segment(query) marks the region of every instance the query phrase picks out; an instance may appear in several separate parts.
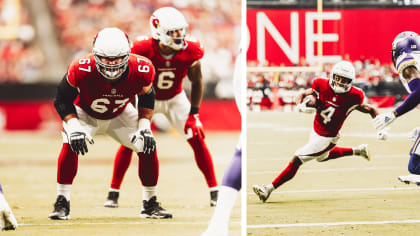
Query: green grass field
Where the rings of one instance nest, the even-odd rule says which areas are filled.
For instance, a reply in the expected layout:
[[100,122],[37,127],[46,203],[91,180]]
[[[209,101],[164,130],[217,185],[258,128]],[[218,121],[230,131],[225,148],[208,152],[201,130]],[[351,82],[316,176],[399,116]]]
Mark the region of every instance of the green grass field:
[[296,113],[272,112],[249,113],[247,123],[247,201],[247,235],[419,235],[420,225],[420,187],[413,185],[406,185],[397,180],[397,176],[408,174],[407,166],[409,158],[408,153],[412,143],[407,137],[412,128],[418,125],[418,110],[397,119],[391,126],[390,135],[388,141],[378,141],[369,115],[353,112],[343,126],[340,139],[337,146],[352,147],[364,143],[368,143],[372,154],[372,160],[368,162],[359,157],[350,156],[321,163],[314,160],[304,164],[294,178],[274,191],[266,203],[262,203],[252,191],[252,184],[269,184],[285,167],[291,159],[295,150],[307,143],[313,120],[313,115]]
[[[158,185],[158,199],[167,210],[173,213],[174,219],[163,220],[140,219],[139,215],[141,207],[142,194],[140,181],[137,175],[137,157],[134,158],[122,184],[119,203],[120,207],[116,209],[103,208],[107,194],[112,173],[113,158],[119,145],[108,137],[100,136],[95,138],[95,144],[89,147],[89,155],[79,157],[79,166],[78,173],[73,184],[71,198],[71,220],[65,221],[52,221],[47,218],[48,214],[52,211],[56,196],[56,177],[57,159],[61,146],[61,134],[42,134],[41,133],[2,133],[0,139],[0,178],[6,198],[11,206],[20,226],[15,232],[2,232],[1,235],[122,235],[198,235],[205,230],[210,219],[214,209],[209,206],[209,194],[204,178],[196,166],[192,151],[186,141],[180,136],[176,134],[156,134],[160,163],[160,173]],[[235,133],[215,133],[207,132],[206,140],[214,160],[218,181],[221,182],[225,168],[230,163],[239,134]],[[240,235],[240,196],[232,213],[230,228],[230,235]]]

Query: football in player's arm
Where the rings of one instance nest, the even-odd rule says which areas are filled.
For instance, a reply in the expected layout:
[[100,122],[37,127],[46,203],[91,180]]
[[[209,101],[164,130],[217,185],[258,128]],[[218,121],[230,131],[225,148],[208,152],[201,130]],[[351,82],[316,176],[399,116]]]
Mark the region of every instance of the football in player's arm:
[[[309,108],[316,111],[313,127],[308,143],[296,151],[292,159],[286,168],[273,180],[271,184],[263,185],[254,185],[253,189],[261,201],[265,202],[268,198],[273,190],[293,178],[301,165],[306,162],[315,159],[322,162],[350,155],[360,156],[369,161],[370,157],[367,144],[362,144],[354,148],[337,147],[336,144],[339,138],[339,132],[347,116],[354,110],[369,114],[373,119],[378,113],[377,109],[370,105],[364,103],[364,93],[359,89],[352,86],[355,76],[355,70],[352,64],[346,61],[342,61],[335,64],[332,69],[329,79],[323,78],[318,78],[313,81],[312,88],[307,89],[298,96],[296,100],[300,112],[307,112]],[[305,101],[306,96],[316,96],[316,101]],[[311,107],[307,107],[308,102],[311,102]]]
[[[88,151],[86,140],[93,145],[93,136],[98,133],[104,133],[110,136],[121,144],[126,146],[138,153],[140,166],[139,171],[139,176],[143,186],[143,208],[140,213],[140,217],[147,218],[172,218],[171,214],[165,211],[156,200],[156,188],[158,176],[158,162],[155,149],[156,144],[150,128],[150,119],[153,114],[155,93],[152,87],[155,71],[151,62],[147,59],[138,55],[130,54],[129,40],[126,34],[117,28],[106,28],[98,32],[93,45],[93,53],[77,59],[72,62],[65,76],[58,86],[57,93],[54,103],[57,112],[63,120],[63,145],[58,158],[57,177],[57,196],[53,212],[49,215],[49,219],[56,220],[68,220],[70,216],[70,194],[72,184],[77,172],[79,154],[85,155]],[[139,98],[137,111],[130,102],[137,94]]]
[[[397,71],[401,82],[409,93],[409,95],[402,104],[392,111],[387,113],[382,114],[375,118],[373,122],[374,127],[378,130],[382,130],[393,122],[397,118],[416,108],[420,102],[420,51],[420,37],[417,33],[410,31],[404,31],[396,36],[392,44],[392,60]],[[408,168],[410,175],[402,176],[397,177],[399,180],[405,183],[414,183],[420,186],[420,137],[419,135],[420,127],[415,127],[411,133],[410,138],[414,143],[410,151],[410,158]]]
[[[193,150],[196,163],[198,167],[204,176],[210,193],[210,205],[215,206],[217,198],[217,184],[212,157],[205,141],[205,136],[202,124],[199,118],[199,110],[203,95],[203,85],[201,67],[200,61],[204,54],[204,50],[198,41],[191,38],[186,37],[186,31],[188,24],[181,12],[174,8],[170,7],[164,7],[156,10],[150,18],[150,23],[151,37],[139,37],[131,43],[131,52],[146,57],[151,60],[156,69],[156,75],[153,83],[153,87],[156,93],[155,112],[165,115],[171,124],[187,141]],[[131,161],[131,150],[126,147],[121,146],[117,153],[114,163],[114,169],[107,200],[104,205],[106,207],[118,207],[119,192],[122,181]],[[182,87],[182,80],[187,76],[191,83],[191,96],[189,101]]]

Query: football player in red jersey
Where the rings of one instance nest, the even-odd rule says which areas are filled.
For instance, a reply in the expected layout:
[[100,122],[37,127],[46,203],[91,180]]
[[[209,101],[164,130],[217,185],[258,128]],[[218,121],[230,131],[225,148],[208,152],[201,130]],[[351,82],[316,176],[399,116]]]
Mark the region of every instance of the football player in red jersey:
[[355,70],[352,64],[346,61],[342,61],[335,64],[332,69],[329,79],[322,78],[318,78],[313,81],[312,87],[299,94],[296,100],[300,111],[306,111],[312,108],[305,108],[303,101],[306,96],[317,96],[316,113],[313,128],[308,143],[296,151],[289,165],[275,178],[271,184],[259,186],[254,184],[253,189],[263,203],[267,200],[273,190],[294,177],[299,167],[306,162],[315,159],[321,162],[346,156],[353,155],[361,156],[369,161],[370,157],[366,144],[351,148],[335,147],[339,137],[339,132],[346,118],[353,110],[357,110],[363,113],[368,113],[374,119],[378,114],[377,109],[363,102],[364,98],[364,93],[359,89],[352,86],[352,83],[355,78]]
[[[171,7],[164,7],[155,11],[150,18],[150,25],[152,37],[141,37],[132,42],[131,49],[133,53],[144,56],[150,59],[156,68],[155,80],[153,82],[153,87],[156,93],[155,112],[164,114],[176,130],[183,135],[194,151],[195,160],[198,166],[205,178],[210,191],[210,205],[215,206],[217,198],[217,183],[212,158],[204,140],[205,136],[203,130],[198,114],[203,94],[203,88],[200,59],[204,56],[204,52],[199,42],[185,39],[185,32],[188,25],[182,13]],[[104,205],[106,207],[118,207],[119,189],[126,171],[130,163],[132,151],[126,147],[121,146],[116,156],[111,184],[107,200]],[[192,87],[191,94],[191,104],[182,88],[182,80],[186,75],[191,82]]]
[[[158,176],[158,161],[155,149],[155,141],[150,128],[150,120],[153,114],[154,102],[154,92],[152,85],[155,73],[153,65],[147,58],[130,53],[129,41],[127,35],[117,28],[105,28],[98,33],[94,40],[93,53],[75,60],[71,63],[65,76],[58,86],[54,104],[58,113],[63,120],[63,145],[58,159],[57,182],[57,199],[55,203],[53,212],[49,215],[49,219],[56,220],[66,220],[70,218],[70,193],[72,184],[77,171],[79,154],[85,155],[88,151],[86,141],[93,145],[92,135],[102,133],[107,134],[121,144],[135,151],[139,157],[139,176],[143,186],[143,208],[140,214],[141,218],[172,218],[171,214],[165,211],[156,200],[156,188]],[[138,98],[137,111],[130,102],[137,94]]]

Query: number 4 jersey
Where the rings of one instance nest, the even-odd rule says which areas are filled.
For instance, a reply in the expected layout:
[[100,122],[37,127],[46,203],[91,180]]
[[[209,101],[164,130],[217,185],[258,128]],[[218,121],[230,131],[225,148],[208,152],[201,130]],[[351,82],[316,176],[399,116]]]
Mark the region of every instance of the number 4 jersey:
[[130,54],[128,62],[128,67],[121,77],[110,83],[100,76],[100,74],[97,70],[93,54],[88,55],[77,59],[72,62],[67,73],[67,79],[69,84],[77,89],[79,93],[74,102],[74,104],[80,107],[91,116],[95,118],[105,120],[114,118],[121,113],[129,102],[133,99],[135,95],[141,92],[143,88],[151,84],[154,78],[155,72],[153,65],[148,59],[138,55]]
[[352,110],[354,110],[358,105],[363,103],[364,97],[364,93],[359,89],[352,86],[348,92],[338,94],[334,92],[329,84],[328,79],[322,78],[318,78],[313,81],[312,89],[318,93],[318,98],[322,104],[318,107],[314,121],[314,128],[315,132],[321,136],[328,137],[335,137],[338,133],[342,126],[345,120]]
[[187,75],[188,69],[194,62],[201,59],[204,55],[204,51],[199,42],[190,40],[186,40],[186,47],[178,51],[170,58],[163,57],[159,52],[158,45],[158,41],[150,37],[139,37],[132,42],[131,52],[149,58],[155,67],[156,71],[156,77],[153,83],[153,86],[155,90],[157,100],[167,100],[182,92],[182,80]]

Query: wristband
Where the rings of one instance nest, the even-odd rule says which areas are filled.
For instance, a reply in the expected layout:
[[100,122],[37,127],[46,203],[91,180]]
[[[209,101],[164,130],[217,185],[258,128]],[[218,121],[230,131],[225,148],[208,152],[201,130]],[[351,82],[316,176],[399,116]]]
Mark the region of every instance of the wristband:
[[197,114],[199,110],[199,108],[197,107],[191,107],[190,109],[190,113],[188,114]]
[[151,123],[149,119],[145,118],[141,118],[138,123],[138,126],[139,130],[142,129],[150,129]]

